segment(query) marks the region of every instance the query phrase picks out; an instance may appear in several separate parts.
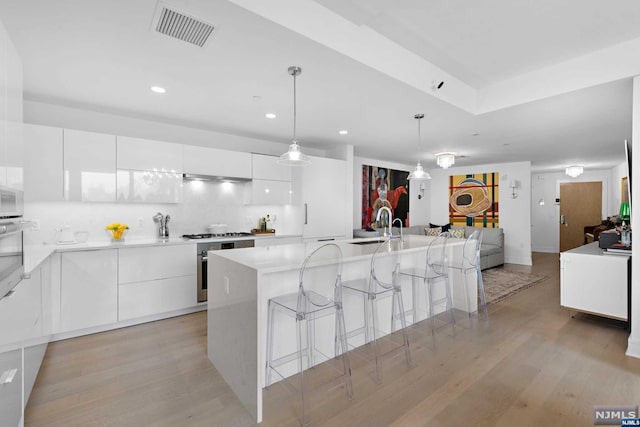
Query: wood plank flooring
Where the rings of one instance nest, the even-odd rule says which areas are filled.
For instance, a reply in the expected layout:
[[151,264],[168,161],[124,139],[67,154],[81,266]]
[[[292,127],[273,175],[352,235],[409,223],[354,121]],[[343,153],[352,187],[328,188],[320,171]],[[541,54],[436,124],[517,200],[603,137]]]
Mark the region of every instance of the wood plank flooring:
[[[504,265],[505,269],[547,275],[544,281],[490,307],[488,320],[459,318],[454,338],[449,327],[438,330],[435,349],[425,324],[410,328],[413,366],[407,369],[402,355],[383,361],[383,384],[377,386],[372,379],[372,367],[362,358],[352,356],[354,397],[350,402],[341,388],[310,395],[314,406],[310,418],[313,426],[395,426],[592,426],[592,405],[636,405],[640,403],[640,360],[624,356],[628,335],[619,323],[573,312],[559,306],[559,255],[534,253],[534,266]],[[206,312],[201,312],[175,318],[50,344],[25,414],[25,426],[212,426],[235,427],[255,425],[206,356]],[[277,383],[264,393],[264,427],[298,427],[298,403],[286,386]]]

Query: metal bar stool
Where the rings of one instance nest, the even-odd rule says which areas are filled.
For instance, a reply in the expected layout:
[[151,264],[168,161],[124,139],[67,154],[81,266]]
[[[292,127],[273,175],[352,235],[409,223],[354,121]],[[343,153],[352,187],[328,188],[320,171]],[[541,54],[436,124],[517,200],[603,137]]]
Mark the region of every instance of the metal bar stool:
[[[344,289],[361,295],[363,299],[364,311],[364,326],[354,330],[347,334],[351,337],[363,332],[365,336],[365,343],[372,343],[375,367],[375,380],[378,384],[382,382],[381,357],[402,349],[404,350],[407,366],[411,366],[411,359],[404,309],[401,289],[398,279],[399,257],[402,240],[393,238],[383,242],[377,246],[371,258],[370,273],[368,278],[345,281],[343,285]],[[383,333],[379,328],[378,311],[378,302],[380,298],[391,293],[391,334],[396,330],[396,319],[400,319],[402,339],[402,343],[381,354],[380,343]]]
[[[299,283],[298,292],[271,298],[268,303],[266,366],[265,373],[265,384],[268,388],[272,383],[272,373],[279,375],[301,398],[301,423],[307,426],[309,407],[307,400],[308,388],[306,371],[321,362],[321,355],[326,361],[334,358],[326,356],[315,345],[315,320],[332,315],[336,316],[334,328],[335,335],[334,344],[335,359],[341,355],[342,363],[341,375],[336,378],[343,382],[349,399],[353,398],[353,391],[343,312],[341,279],[342,267],[342,250],[335,244],[325,244],[312,252],[303,262],[299,272]],[[281,313],[296,320],[297,351],[274,359],[274,322],[276,313]],[[299,379],[298,388],[284,375],[277,368],[298,358],[297,370]]]

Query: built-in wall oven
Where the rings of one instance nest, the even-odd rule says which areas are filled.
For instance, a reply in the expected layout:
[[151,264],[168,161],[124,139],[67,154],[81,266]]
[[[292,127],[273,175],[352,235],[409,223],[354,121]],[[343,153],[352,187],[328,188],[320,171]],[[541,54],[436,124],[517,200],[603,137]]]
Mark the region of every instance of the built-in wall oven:
[[21,281],[24,270],[23,233],[26,223],[22,221],[22,218],[11,218],[9,219],[0,219],[0,299],[10,296],[14,287]]
[[197,244],[197,292],[198,302],[202,302],[207,301],[207,281],[208,261],[207,252],[217,250],[225,250],[237,248],[243,248],[254,247],[254,240],[247,239],[249,240],[237,240],[213,242],[205,242]]

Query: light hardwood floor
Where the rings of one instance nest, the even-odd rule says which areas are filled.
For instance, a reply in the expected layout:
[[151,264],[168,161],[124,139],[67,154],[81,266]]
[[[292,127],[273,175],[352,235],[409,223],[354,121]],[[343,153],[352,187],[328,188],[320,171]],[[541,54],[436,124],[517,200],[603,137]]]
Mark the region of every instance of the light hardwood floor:
[[[413,367],[407,368],[401,356],[386,361],[383,368],[384,382],[378,386],[371,380],[371,366],[358,357],[352,357],[354,389],[354,399],[349,401],[340,388],[310,396],[314,405],[310,418],[313,426],[501,426],[592,426],[592,405],[636,405],[640,403],[640,360],[624,356],[628,334],[619,323],[572,312],[559,306],[559,258],[557,254],[534,253],[534,267],[505,265],[505,269],[543,274],[548,277],[544,281],[490,307],[488,321],[480,320],[469,323],[460,318],[455,338],[450,336],[450,327],[438,331],[435,349],[429,334],[417,327],[411,328]],[[185,316],[50,344],[26,411],[25,426],[250,426],[255,424],[206,357],[206,312]],[[264,427],[297,427],[298,403],[286,387],[276,384],[264,393]]]

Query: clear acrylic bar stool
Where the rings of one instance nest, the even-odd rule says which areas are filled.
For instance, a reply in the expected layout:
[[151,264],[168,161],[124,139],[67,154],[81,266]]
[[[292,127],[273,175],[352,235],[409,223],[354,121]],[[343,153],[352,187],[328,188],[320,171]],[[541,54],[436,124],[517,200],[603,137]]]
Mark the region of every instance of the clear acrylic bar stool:
[[[399,350],[404,350],[407,366],[411,366],[411,359],[404,309],[401,289],[398,277],[400,254],[399,250],[402,244],[402,240],[394,238],[383,242],[377,246],[371,258],[369,277],[355,280],[345,281],[343,285],[345,292],[350,291],[361,295],[363,299],[364,313],[364,326],[349,332],[347,336],[352,337],[363,332],[365,336],[365,343],[371,343],[373,348],[375,368],[375,380],[378,384],[382,382],[381,357],[394,353]],[[402,343],[398,345],[392,341],[394,347],[382,353],[380,348],[384,333],[380,329],[378,301],[386,295],[391,294],[390,334],[396,330],[396,319],[400,320],[400,331],[402,335]],[[390,335],[385,337],[390,339]]]
[[480,257],[480,248],[482,240],[482,230],[475,230],[466,240],[463,250],[463,256],[455,260],[449,260],[446,265],[447,268],[459,271],[462,277],[462,288],[464,292],[465,301],[469,317],[471,319],[472,313],[471,302],[469,298],[468,287],[468,275],[473,272],[476,276],[477,284],[477,294],[479,299],[478,314],[482,309],[485,319],[488,319],[488,314],[485,294],[481,270]]
[[[418,268],[400,269],[399,275],[410,277],[412,282],[413,306],[411,312],[414,324],[419,320],[418,315],[418,298],[419,292],[418,285],[422,284],[425,291],[426,301],[431,327],[432,340],[435,346],[436,317],[437,318],[436,307],[444,307],[444,312],[449,313],[449,324],[451,324],[452,332],[455,336],[455,318],[453,312],[452,294],[448,276],[448,272],[445,267],[446,261],[447,240],[449,236],[449,232],[443,232],[433,239],[427,248],[425,268]],[[435,286],[439,284],[443,284],[441,293]]]
[[[309,409],[308,396],[308,380],[305,371],[320,362],[340,357],[342,361],[341,372],[335,379],[343,382],[349,399],[353,398],[353,391],[342,303],[341,275],[342,271],[342,250],[335,244],[325,244],[308,255],[300,268],[298,292],[271,298],[268,303],[267,340],[265,379],[265,387],[272,385],[272,374],[275,373],[297,392],[301,400],[301,424],[307,426]],[[276,313],[281,313],[296,320],[296,329],[297,351],[274,359],[274,322]],[[335,316],[334,354],[330,357],[325,355],[316,347],[315,338],[316,320],[331,315]],[[291,362],[297,358],[298,363],[297,376],[299,380],[297,388],[286,375],[279,372],[278,367]]]

